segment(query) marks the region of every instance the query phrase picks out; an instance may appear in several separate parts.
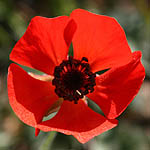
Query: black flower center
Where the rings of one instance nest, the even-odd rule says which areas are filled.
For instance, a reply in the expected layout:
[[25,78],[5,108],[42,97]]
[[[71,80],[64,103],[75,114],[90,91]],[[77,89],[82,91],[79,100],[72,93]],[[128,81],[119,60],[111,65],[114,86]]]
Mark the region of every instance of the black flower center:
[[82,74],[82,73],[77,70],[71,70],[73,71],[69,71],[64,75],[63,82],[65,87],[71,90],[76,90],[81,88],[84,82],[83,83],[84,80]]
[[55,91],[58,96],[64,98],[64,100],[74,101],[74,103],[77,103],[80,98],[83,98],[83,96],[94,91],[95,81],[95,77],[96,77],[95,73],[92,73],[90,69],[90,67],[88,63],[88,59],[84,57],[83,57],[81,61],[76,59],[72,59],[74,58],[70,56],[68,60],[64,60],[60,65],[55,67],[54,74],[54,78],[52,82],[53,85],[55,85]]

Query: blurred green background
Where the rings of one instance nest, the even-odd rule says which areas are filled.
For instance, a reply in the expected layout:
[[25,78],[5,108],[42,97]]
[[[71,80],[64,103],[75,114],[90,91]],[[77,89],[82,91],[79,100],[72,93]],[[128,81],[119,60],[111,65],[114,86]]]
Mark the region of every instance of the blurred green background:
[[[0,150],[150,150],[150,0],[42,0],[0,0]],[[87,143],[85,144],[81,144],[73,137],[54,132],[48,133],[41,132],[38,137],[34,138],[34,129],[22,123],[15,115],[11,109],[8,101],[6,77],[7,79],[7,69],[10,63],[9,56],[12,49],[15,44],[25,31],[32,17],[39,15],[47,17],[53,17],[63,15],[69,15],[72,10],[78,8],[82,8],[98,14],[102,14],[114,17],[117,19],[124,29],[126,33],[129,44],[133,51],[136,50],[141,50],[143,54],[142,61],[146,69],[146,78],[139,93],[124,113],[118,118],[119,124],[117,127],[96,137]]]

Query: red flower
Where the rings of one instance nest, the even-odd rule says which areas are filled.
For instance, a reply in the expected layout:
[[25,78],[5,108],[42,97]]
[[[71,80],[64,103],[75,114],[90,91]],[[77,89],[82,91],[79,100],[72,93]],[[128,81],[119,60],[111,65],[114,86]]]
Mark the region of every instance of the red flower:
[[[115,19],[110,17],[93,14],[84,10],[78,9],[73,11],[69,17],[63,16],[51,19],[42,17],[34,17],[22,38],[17,42],[10,55],[11,60],[19,64],[39,70],[47,74],[44,76],[40,76],[25,72],[24,70],[14,63],[10,65],[8,72],[8,93],[10,105],[18,117],[26,124],[35,128],[36,130],[36,135],[38,135],[39,130],[48,131],[56,131],[76,137],[81,143],[85,143],[92,138],[116,126],[117,122],[116,118],[123,112],[133,99],[138,92],[145,76],[145,70],[140,61],[141,55],[140,51],[134,52],[132,53],[128,45],[124,31]],[[86,103],[86,97],[88,97],[94,101],[101,108],[105,115],[104,117],[90,109]],[[46,121],[42,121],[45,115],[58,109],[58,106],[62,106],[56,115],[56,116],[51,119]],[[68,57],[68,49],[72,41],[73,47],[74,57]],[[105,69],[110,69],[102,75],[96,75],[96,72]]]

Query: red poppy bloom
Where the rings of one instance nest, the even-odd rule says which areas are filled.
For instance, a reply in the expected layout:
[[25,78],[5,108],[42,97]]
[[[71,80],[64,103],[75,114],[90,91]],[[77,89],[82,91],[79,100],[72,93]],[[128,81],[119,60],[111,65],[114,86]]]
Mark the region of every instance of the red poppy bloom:
[[[63,16],[55,18],[34,17],[31,21],[23,37],[17,42],[10,55],[10,59],[15,62],[22,65],[39,70],[45,73],[47,75],[41,76],[26,72],[19,66],[13,63],[10,66],[8,72],[8,93],[10,105],[18,117],[26,124],[35,128],[36,130],[36,135],[38,135],[39,131],[57,131],[68,135],[72,135],[78,139],[81,143],[85,143],[92,138],[116,126],[118,122],[116,119],[126,108],[131,102],[139,90],[145,75],[145,70],[141,63],[141,52],[137,51],[132,53],[126,39],[124,31],[115,19],[110,17],[94,14],[81,9],[77,9],[72,12],[70,16]],[[101,109],[104,113],[105,116],[100,115],[89,108],[86,102],[87,97],[94,101]],[[51,120],[43,121],[44,116],[57,110],[61,106],[58,112]],[[68,52],[72,41],[74,57],[68,56]],[[110,69],[102,75],[97,75],[96,72],[105,69]]]

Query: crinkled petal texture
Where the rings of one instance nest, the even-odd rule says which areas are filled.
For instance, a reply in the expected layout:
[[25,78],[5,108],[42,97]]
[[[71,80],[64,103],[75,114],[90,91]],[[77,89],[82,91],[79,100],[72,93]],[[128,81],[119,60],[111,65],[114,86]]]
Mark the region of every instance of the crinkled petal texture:
[[126,108],[131,102],[135,96],[138,92],[144,79],[145,75],[145,70],[140,60],[141,56],[141,52],[137,51],[132,54],[132,58],[131,62],[123,66],[113,68],[101,75],[96,78],[96,84],[95,91],[87,96],[99,105],[99,106],[107,117],[107,118],[112,119],[118,117]]
[[13,49],[10,55],[10,59],[13,61],[26,66],[39,70],[48,74],[53,74],[54,68],[56,65],[60,64],[63,60],[67,58],[68,50],[71,43],[72,37],[76,29],[76,25],[74,21],[70,19],[66,16],[63,16],[55,18],[46,18],[37,16],[32,19],[27,29],[27,30],[23,36],[17,43]]
[[54,91],[54,87],[52,86],[51,82],[46,82],[38,80],[30,76],[30,75],[17,65],[15,64],[11,64],[8,71],[8,95],[10,104],[13,110],[20,119],[21,120],[25,123],[29,125],[34,127],[39,123],[42,121],[43,117],[51,106],[58,98]]
[[73,39],[74,57],[75,58],[80,60],[83,56],[88,58],[92,71],[95,72],[117,66],[120,66],[129,62],[132,58],[131,51],[128,45],[125,34],[122,28],[117,21],[113,18],[107,16],[97,15],[81,9],[75,9],[71,14],[71,18],[73,18],[77,24],[77,30],[74,35]]
[[86,142],[95,136],[96,136],[116,126],[118,122],[117,120],[109,120],[97,113],[92,110],[81,100],[76,104],[72,103],[74,102],[64,101],[59,111],[56,115],[56,116],[52,118],[53,119],[41,123],[37,125],[37,128],[44,131],[57,131],[65,134],[72,135],[77,138],[78,141],[82,143],[84,143]]

